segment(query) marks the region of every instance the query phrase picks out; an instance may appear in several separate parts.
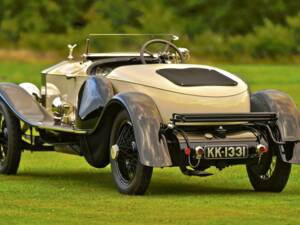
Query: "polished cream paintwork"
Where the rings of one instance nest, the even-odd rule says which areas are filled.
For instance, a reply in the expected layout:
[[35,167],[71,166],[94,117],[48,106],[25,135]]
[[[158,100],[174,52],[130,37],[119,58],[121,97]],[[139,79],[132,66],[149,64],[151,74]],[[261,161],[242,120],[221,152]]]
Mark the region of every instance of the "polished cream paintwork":
[[71,60],[67,61],[64,61],[42,71],[42,74],[47,75],[51,74],[60,75],[67,76],[65,75],[71,74],[77,76],[87,76],[86,71],[88,67],[92,62],[93,61],[84,61],[86,62],[80,61],[76,61]]
[[[91,61],[85,61],[87,62],[68,60],[70,61],[64,61],[49,68],[41,72],[45,77],[45,83],[47,83],[43,85],[45,92],[46,97],[45,104],[46,110],[52,115],[52,102],[55,97],[61,97],[63,101],[67,102],[73,106],[74,110],[77,108],[78,94],[81,87],[87,78],[86,69],[91,63]],[[53,91],[54,86],[57,91]]]
[[[250,112],[250,105],[248,89],[247,85],[239,78],[225,71],[212,67],[199,65],[185,64],[149,64],[145,65],[134,65],[118,67],[106,76],[112,83],[116,94],[122,92],[140,92],[149,95],[153,99],[161,114],[163,121],[167,123],[174,113],[245,113]],[[41,72],[46,76],[46,82],[55,84],[59,89],[61,97],[66,96],[68,101],[76,108],[77,106],[77,96],[80,88],[87,77],[86,70],[92,61],[81,62],[71,61],[65,61]],[[156,70],[164,68],[186,68],[197,67],[215,70],[236,81],[239,85],[235,86],[206,86],[186,87],[178,86],[156,73]],[[47,96],[46,103],[48,112],[51,110],[51,102],[54,96]]]
[[[235,76],[225,71],[212,67],[199,65],[185,64],[148,64],[146,65],[137,65],[123,66],[119,67],[114,70],[107,76],[109,79],[121,81],[125,82],[130,83],[153,87],[164,90],[175,92],[187,95],[203,96],[212,97],[222,97],[236,95],[241,93],[247,91],[248,87],[242,80]],[[239,84],[236,86],[205,86],[185,87],[179,86],[171,82],[162,76],[156,73],[156,70],[166,68],[192,68],[190,67],[208,69],[215,70],[237,82]]]
[[250,111],[249,99],[249,95],[247,91],[232,96],[218,97],[212,97],[200,96],[178,93],[156,88],[117,80],[112,80],[113,85],[116,91],[117,92],[132,91],[141,92],[150,96],[154,101],[158,108],[165,123],[168,123],[172,117],[172,113],[246,113]]
[[[123,92],[134,91],[144,93],[152,97],[160,112],[164,122],[169,123],[173,113],[246,113],[250,112],[250,105],[248,89],[247,85],[239,78],[229,73],[212,67],[196,65],[172,64],[173,65],[161,64],[163,65],[155,64],[153,65],[139,65],[119,67],[111,72],[107,77],[111,80],[116,92]],[[157,69],[166,68],[185,68],[188,67],[197,67],[210,69],[214,69],[238,82],[238,86],[209,86],[183,87],[176,85],[155,72]]]

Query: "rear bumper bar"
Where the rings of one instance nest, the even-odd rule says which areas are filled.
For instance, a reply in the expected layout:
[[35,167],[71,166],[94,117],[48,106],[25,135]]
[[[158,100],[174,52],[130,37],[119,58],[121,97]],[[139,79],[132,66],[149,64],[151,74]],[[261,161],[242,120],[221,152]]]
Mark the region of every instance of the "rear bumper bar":
[[219,113],[199,114],[180,114],[174,113],[171,120],[174,123],[178,122],[181,123],[212,122],[263,122],[276,121],[278,118],[277,113],[263,112],[256,112],[254,113],[233,113],[223,114]]

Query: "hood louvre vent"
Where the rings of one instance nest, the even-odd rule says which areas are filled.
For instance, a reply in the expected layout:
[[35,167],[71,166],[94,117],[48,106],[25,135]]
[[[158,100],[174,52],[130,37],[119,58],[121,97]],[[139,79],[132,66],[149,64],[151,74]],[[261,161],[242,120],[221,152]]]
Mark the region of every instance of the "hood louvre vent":
[[233,80],[221,73],[215,70],[212,70],[200,68],[192,68],[176,69],[172,68],[168,69],[169,68],[165,69],[162,69],[156,70],[156,72],[173,83],[180,86],[192,87],[193,86],[236,86],[237,82]]

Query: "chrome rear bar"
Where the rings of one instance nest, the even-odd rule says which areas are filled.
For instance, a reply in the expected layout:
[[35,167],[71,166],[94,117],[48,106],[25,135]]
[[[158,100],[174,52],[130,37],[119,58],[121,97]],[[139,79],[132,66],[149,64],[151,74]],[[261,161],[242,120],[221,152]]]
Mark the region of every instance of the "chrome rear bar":
[[252,113],[232,113],[224,114],[220,113],[198,114],[180,114],[174,113],[171,120],[174,123],[178,122],[183,123],[204,122],[261,122],[276,121],[278,118],[277,113],[269,112],[254,112]]

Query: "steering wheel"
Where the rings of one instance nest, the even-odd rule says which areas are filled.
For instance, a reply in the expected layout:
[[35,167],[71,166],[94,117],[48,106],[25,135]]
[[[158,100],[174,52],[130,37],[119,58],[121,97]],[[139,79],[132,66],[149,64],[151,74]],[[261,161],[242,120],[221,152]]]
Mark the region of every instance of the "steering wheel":
[[[161,39],[152,39],[144,44],[141,48],[140,53],[140,57],[141,61],[143,64],[147,64],[146,57],[145,59],[145,54],[147,54],[155,59],[150,60],[153,61],[157,61],[160,63],[184,63],[184,58],[178,47],[169,41]],[[149,47],[154,45],[158,45],[159,44],[163,46],[162,51],[157,51],[159,52],[155,53],[149,50]]]

